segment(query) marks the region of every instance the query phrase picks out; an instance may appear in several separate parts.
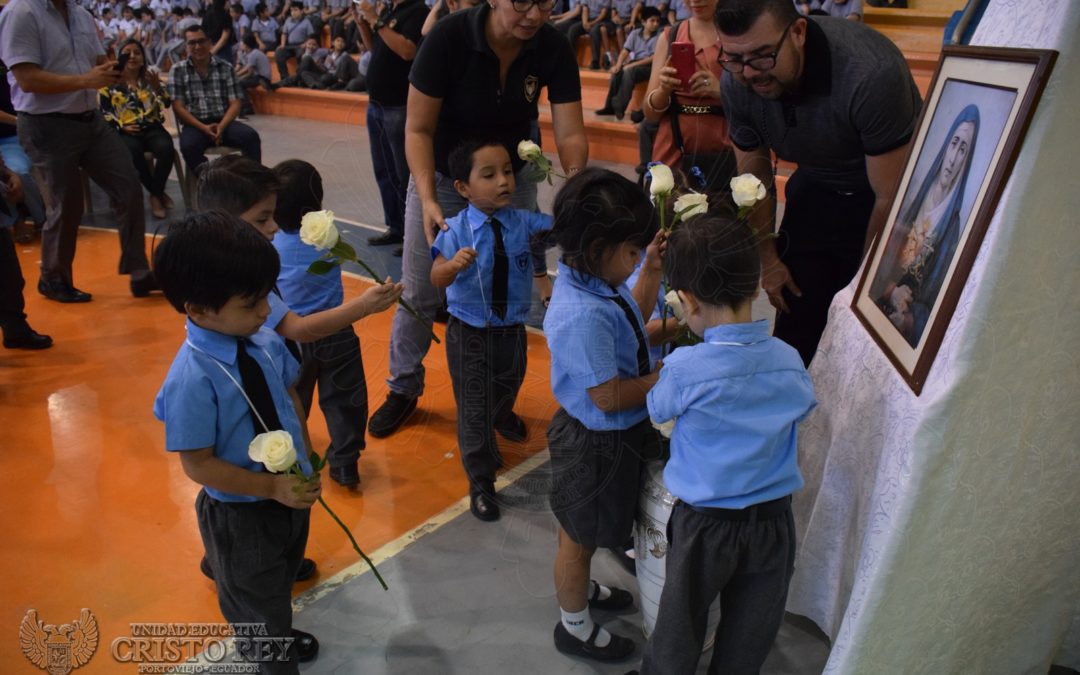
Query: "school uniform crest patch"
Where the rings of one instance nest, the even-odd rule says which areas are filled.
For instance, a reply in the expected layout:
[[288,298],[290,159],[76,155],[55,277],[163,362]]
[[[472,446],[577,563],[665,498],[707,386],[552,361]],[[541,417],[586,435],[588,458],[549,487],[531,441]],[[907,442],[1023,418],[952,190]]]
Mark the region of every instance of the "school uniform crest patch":
[[524,93],[527,102],[532,103],[536,98],[539,88],[539,81],[537,77],[530,75],[525,78],[524,83]]
[[515,263],[517,267],[518,271],[522,272],[526,271],[529,265],[530,261],[530,255],[528,252],[524,252],[517,255],[515,259]]

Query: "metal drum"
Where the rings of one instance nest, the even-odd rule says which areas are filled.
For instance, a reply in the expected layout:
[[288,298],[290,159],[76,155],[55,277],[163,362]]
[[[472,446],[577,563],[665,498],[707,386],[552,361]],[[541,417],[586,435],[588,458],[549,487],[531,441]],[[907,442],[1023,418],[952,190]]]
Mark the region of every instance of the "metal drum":
[[[655,626],[661,596],[666,576],[666,555],[668,548],[666,529],[676,498],[667,490],[663,482],[663,471],[665,463],[661,461],[646,462],[644,471],[645,475],[640,497],[635,529],[635,546],[636,568],[643,622],[642,627],[644,635],[648,638]],[[718,595],[710,608],[704,652],[711,648],[720,618],[720,599]]]

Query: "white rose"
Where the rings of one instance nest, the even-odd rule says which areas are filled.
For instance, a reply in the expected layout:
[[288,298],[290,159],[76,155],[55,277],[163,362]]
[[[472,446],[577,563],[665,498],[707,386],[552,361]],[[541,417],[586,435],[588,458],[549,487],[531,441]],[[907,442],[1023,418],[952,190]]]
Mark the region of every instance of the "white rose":
[[744,173],[731,179],[730,184],[732,192],[732,197],[737,206],[742,207],[750,207],[765,197],[767,193],[765,187],[757,177],[750,173]]
[[680,219],[685,220],[695,215],[704,214],[708,211],[708,200],[707,195],[692,192],[684,194],[677,198],[674,206],[676,214],[679,214]]
[[522,140],[517,147],[517,151],[520,158],[525,161],[533,161],[543,156],[542,149],[535,142],[528,140]]
[[269,471],[279,473],[286,471],[297,461],[297,452],[290,434],[282,429],[258,434],[249,445],[248,452],[250,459],[264,464]]
[[675,424],[675,418],[663,423],[658,423],[654,420],[650,420],[653,427],[663,436],[670,439],[672,435]]
[[677,291],[671,290],[666,294],[664,299],[666,304],[670,309],[672,314],[680,325],[685,325],[686,322],[680,298],[679,297]]
[[303,216],[299,233],[301,241],[319,249],[328,250],[332,249],[339,241],[339,233],[334,223],[334,213],[329,210],[309,212]]
[[667,196],[674,190],[674,178],[671,169],[667,166],[663,164],[656,164],[649,168],[650,178],[650,193],[654,196]]

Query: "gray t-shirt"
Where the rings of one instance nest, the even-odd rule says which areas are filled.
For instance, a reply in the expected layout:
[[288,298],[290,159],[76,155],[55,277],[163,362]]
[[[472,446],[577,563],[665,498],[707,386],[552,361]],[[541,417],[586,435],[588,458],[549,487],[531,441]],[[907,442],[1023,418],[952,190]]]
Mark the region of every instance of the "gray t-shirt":
[[781,158],[798,164],[801,175],[826,188],[843,192],[870,189],[864,157],[884,154],[907,143],[914,134],[922,100],[902,53],[888,38],[860,23],[828,17],[812,17],[808,22],[802,92],[775,100],[761,99],[750,88],[739,85],[729,73],[722,80],[723,106],[728,119],[730,136],[735,145],[746,151],[768,146]]

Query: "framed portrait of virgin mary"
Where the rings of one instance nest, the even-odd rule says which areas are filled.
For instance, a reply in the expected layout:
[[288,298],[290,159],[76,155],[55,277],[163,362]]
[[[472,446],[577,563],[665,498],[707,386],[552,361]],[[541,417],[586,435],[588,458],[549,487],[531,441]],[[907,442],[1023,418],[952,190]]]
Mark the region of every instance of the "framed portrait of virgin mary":
[[1043,50],[946,46],[943,51],[928,93],[889,217],[871,249],[852,303],[853,311],[918,395],[938,350],[1003,189],[1057,53]]

